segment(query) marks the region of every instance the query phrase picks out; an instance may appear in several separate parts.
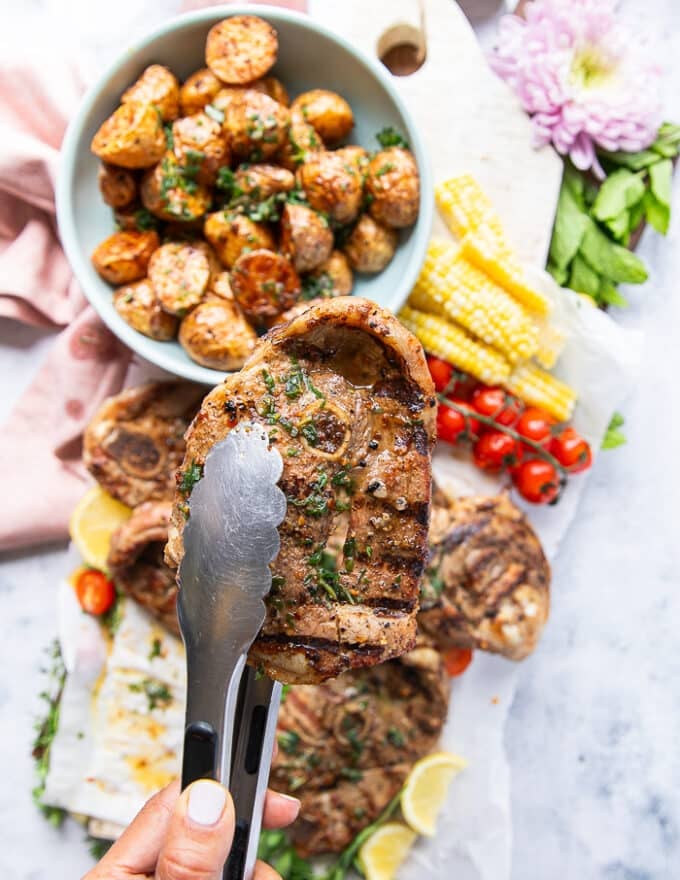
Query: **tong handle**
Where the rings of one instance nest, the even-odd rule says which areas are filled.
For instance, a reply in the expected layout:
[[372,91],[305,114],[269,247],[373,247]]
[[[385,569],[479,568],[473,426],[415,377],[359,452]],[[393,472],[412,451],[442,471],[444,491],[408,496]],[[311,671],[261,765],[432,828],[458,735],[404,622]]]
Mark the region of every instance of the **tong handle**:
[[204,778],[219,779],[218,751],[218,734],[209,722],[198,721],[188,724],[185,730],[183,754],[181,786],[183,790],[194,781]]

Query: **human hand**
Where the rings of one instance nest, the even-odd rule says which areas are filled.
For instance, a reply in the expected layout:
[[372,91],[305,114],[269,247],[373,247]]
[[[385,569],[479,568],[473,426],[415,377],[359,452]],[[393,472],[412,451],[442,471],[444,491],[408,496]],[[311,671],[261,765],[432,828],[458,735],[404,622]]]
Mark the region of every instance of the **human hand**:
[[[205,779],[194,782],[180,794],[178,782],[174,782],[150,799],[119,839],[96,866],[82,880],[175,880],[221,880],[223,867],[232,843],[235,822],[233,802],[229,792],[217,782]],[[294,822],[301,804],[295,799],[268,790],[264,812],[264,826],[270,828],[281,828]],[[280,876],[269,866],[258,860],[253,880],[276,880]]]

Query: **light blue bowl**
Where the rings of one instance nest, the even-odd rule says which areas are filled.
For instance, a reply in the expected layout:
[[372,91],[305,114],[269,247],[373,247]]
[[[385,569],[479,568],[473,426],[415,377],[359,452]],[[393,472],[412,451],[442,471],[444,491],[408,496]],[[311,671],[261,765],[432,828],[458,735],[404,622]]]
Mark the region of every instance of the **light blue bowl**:
[[255,12],[276,27],[279,37],[279,57],[273,72],[283,81],[292,96],[312,88],[328,88],[345,96],[356,115],[351,141],[372,150],[378,146],[374,135],[385,126],[392,126],[405,134],[417,161],[421,179],[420,213],[416,226],[403,232],[397,253],[385,271],[376,276],[355,276],[354,292],[396,312],[403,304],[416,278],[426,251],[433,214],[433,183],[423,140],[384,67],[356,50],[348,42],[303,15],[272,7],[241,7],[232,5],[205,9],[172,19],[126,51],[89,91],[68,128],[62,149],[56,199],[59,231],[67,257],[87,298],[113,333],[140,356],[167,371],[198,382],[213,385],[221,381],[225,373],[200,366],[190,359],[177,341],[159,343],[132,329],[113,309],[112,288],[95,272],[89,258],[97,244],[115,230],[111,209],[101,200],[97,179],[99,161],[89,150],[91,139],[101,124],[116,109],[121,94],[150,63],[162,63],[182,79],[205,64],[204,49],[207,33],[214,23],[231,15]]

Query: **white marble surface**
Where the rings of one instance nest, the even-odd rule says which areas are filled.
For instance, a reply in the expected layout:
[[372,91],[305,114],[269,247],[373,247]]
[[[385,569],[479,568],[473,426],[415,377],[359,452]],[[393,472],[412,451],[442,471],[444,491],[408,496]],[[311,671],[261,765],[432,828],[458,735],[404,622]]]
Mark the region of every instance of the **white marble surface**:
[[[640,251],[653,269],[650,283],[629,292],[631,307],[617,319],[644,331],[646,342],[637,391],[625,405],[628,445],[601,457],[585,491],[579,517],[569,532],[555,566],[552,619],[537,653],[523,665],[506,737],[512,770],[514,827],[513,880],[674,880],[680,874],[680,648],[680,538],[675,502],[680,495],[680,472],[675,455],[680,428],[675,377],[680,374],[680,295],[680,184],[675,189],[674,223],[667,241],[647,234]],[[65,551],[57,547],[38,553],[5,556],[0,567],[0,616],[4,631],[0,651],[0,759],[4,773],[0,797],[0,876],[14,880],[48,877],[61,880],[78,876],[91,864],[78,827],[55,833],[34,810],[29,793],[33,783],[29,745],[38,704],[42,650],[55,634],[54,591]],[[659,61],[667,67],[667,116],[680,121],[680,8],[675,0],[625,1],[622,10],[653,37]],[[0,321],[0,419],[24,387],[50,344],[48,337]],[[78,0],[21,3],[23,18],[45,10],[66,41],[73,42],[73,23],[90,5]],[[118,0],[116,16],[107,16],[115,33],[124,34],[153,20],[168,3],[140,4]],[[11,499],[6,499],[3,516],[11,516]],[[91,47],[88,66],[98,57]]]

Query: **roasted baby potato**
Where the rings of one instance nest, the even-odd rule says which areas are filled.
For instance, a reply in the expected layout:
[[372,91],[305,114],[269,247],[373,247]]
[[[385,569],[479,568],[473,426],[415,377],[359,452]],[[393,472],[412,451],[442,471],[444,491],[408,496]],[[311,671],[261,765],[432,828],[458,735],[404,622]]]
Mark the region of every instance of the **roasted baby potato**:
[[275,29],[267,22],[257,16],[237,15],[223,20],[214,25],[209,32],[206,43],[206,64],[219,79],[228,84],[245,84],[264,76],[276,62],[278,50],[278,38]]
[[104,202],[114,208],[122,208],[132,203],[135,199],[137,192],[137,184],[134,176],[129,170],[102,163],[98,172],[98,184]]
[[185,242],[168,242],[155,251],[149,263],[148,276],[155,294],[166,312],[182,317],[198,305],[209,285],[211,274],[208,257],[203,250]]
[[254,222],[244,215],[240,214],[228,214],[223,211],[218,211],[207,216],[204,225],[204,234],[214,249],[221,263],[228,268],[232,267],[244,251],[264,248],[272,250],[275,246],[272,234],[265,225]]
[[317,211],[325,213],[333,220],[340,224],[351,223],[359,213],[362,201],[363,191],[361,176],[339,156],[333,152],[325,151],[311,156],[297,171],[298,180],[310,205]]
[[343,250],[347,257],[352,268],[360,273],[374,274],[382,271],[391,260],[395,253],[398,241],[398,233],[393,229],[382,225],[377,222],[368,214],[363,214],[345,242]]
[[164,121],[171,121],[177,118],[179,114],[179,83],[174,74],[167,68],[161,65],[153,64],[145,69],[141,76],[123,94],[121,98],[121,104],[150,104],[156,107]]
[[205,298],[212,296],[227,300],[234,300],[233,292],[231,288],[230,275],[228,271],[223,271],[212,277],[209,291]]
[[198,113],[208,104],[212,102],[215,97],[223,86],[221,82],[209,68],[203,68],[191,74],[180,88],[179,93],[181,116],[188,116]]
[[257,339],[257,334],[247,321],[236,302],[222,297],[210,295],[182,320],[179,330],[179,341],[189,356],[198,363],[209,368],[221,370],[239,370],[252,350]]
[[364,148],[358,145],[349,145],[335,151],[336,155],[341,156],[348,165],[362,174],[366,171],[370,158],[369,152]]
[[237,191],[255,201],[264,200],[277,193],[288,192],[295,187],[295,178],[293,173],[277,165],[265,164],[257,164],[251,165],[245,164],[236,170],[234,180]]
[[326,145],[332,146],[348,136],[354,124],[352,111],[348,103],[337,93],[322,89],[314,89],[298,96],[294,101],[291,108],[299,110],[304,118],[318,133]]
[[289,112],[287,108],[272,99],[267,95],[248,88],[242,95],[235,98],[226,106],[223,127],[234,155],[240,159],[249,159],[257,161],[273,156],[284,142],[287,134],[289,121]]
[[313,210],[305,206],[296,204],[285,204],[281,216],[281,229],[280,248],[283,253],[290,258],[297,272],[301,273],[312,271],[329,258],[333,247],[333,234],[327,221]]
[[91,142],[91,151],[105,162],[130,169],[151,167],[161,160],[166,148],[166,139],[158,111],[150,104],[127,103],[120,106],[101,126]]
[[198,169],[190,175],[200,183],[210,186],[214,184],[220,168],[230,164],[230,151],[222,131],[221,125],[203,112],[175,120],[172,127],[172,149],[177,160],[184,169]]
[[175,337],[177,332],[178,322],[176,317],[165,312],[154,292],[151,283],[147,278],[121,287],[114,292],[113,301],[115,309],[124,320],[137,331],[153,339],[161,341],[166,341]]
[[234,265],[230,275],[232,291],[236,300],[247,317],[256,324],[262,325],[290,307],[297,301],[301,291],[300,280],[293,266],[287,258],[270,250],[258,249],[241,255]]
[[392,147],[375,154],[368,165],[366,177],[366,189],[371,199],[369,210],[373,218],[384,225],[396,228],[412,226],[416,221],[419,209],[419,176],[416,164],[410,151],[399,147]]
[[343,296],[350,295],[353,287],[353,274],[346,256],[340,250],[333,250],[329,258],[316,269],[308,275],[305,281],[305,292],[313,296],[325,297],[330,296]]
[[[265,91],[271,98],[287,107],[291,106],[288,92],[282,82],[277,78],[269,75],[260,81]],[[249,85],[252,89],[253,84]]]
[[317,132],[304,118],[300,110],[291,108],[290,115],[290,123],[287,134],[283,144],[276,155],[276,161],[290,171],[294,171],[313,154],[324,150],[324,144]]
[[100,276],[110,283],[116,285],[124,285],[145,278],[152,253],[160,246],[159,237],[155,231],[130,231],[115,232],[98,245],[91,257],[94,267]]
[[211,195],[209,189],[191,178],[180,165],[173,153],[168,152],[156,166],[145,174],[142,180],[140,191],[142,202],[145,208],[154,215],[164,220],[189,222],[199,219],[205,214],[211,203]]

